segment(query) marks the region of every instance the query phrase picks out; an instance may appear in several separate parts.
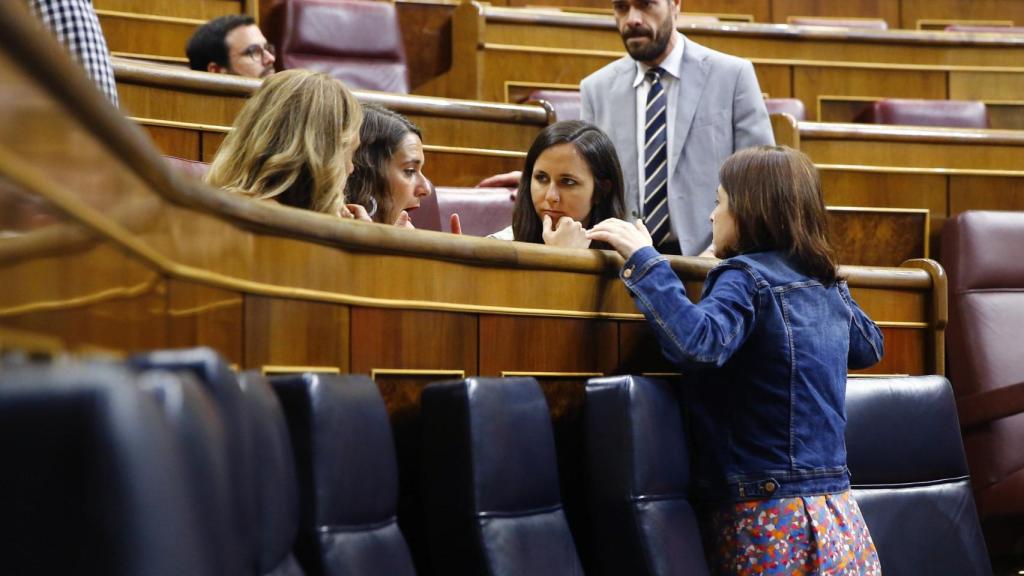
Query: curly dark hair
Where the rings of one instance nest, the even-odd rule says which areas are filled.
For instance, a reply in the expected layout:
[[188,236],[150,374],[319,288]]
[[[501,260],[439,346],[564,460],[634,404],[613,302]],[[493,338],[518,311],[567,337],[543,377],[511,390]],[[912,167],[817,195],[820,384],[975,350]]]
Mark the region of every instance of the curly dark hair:
[[422,135],[418,127],[402,115],[375,104],[363,104],[363,120],[360,131],[360,142],[353,158],[354,170],[348,179],[345,192],[346,202],[359,204],[366,208],[375,222],[385,222],[392,210],[393,203],[387,175],[389,163],[398,151],[400,145],[408,134],[414,134],[422,139]]

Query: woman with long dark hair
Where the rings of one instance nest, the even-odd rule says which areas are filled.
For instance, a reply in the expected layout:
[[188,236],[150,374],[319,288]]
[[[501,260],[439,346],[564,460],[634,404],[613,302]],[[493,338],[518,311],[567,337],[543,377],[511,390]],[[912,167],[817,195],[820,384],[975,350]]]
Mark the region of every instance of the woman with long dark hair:
[[612,142],[598,127],[582,121],[565,121],[550,125],[538,134],[527,155],[514,209],[512,226],[493,235],[494,238],[585,249],[591,244],[585,233],[591,226],[608,218],[622,218],[625,212],[622,171]]

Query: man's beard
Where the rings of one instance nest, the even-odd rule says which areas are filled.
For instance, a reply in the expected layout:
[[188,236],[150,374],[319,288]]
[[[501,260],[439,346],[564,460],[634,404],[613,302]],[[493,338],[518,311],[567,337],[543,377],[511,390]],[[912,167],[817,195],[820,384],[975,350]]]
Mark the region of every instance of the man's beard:
[[[649,62],[655,60],[664,53],[669,43],[672,32],[672,18],[666,18],[661,24],[656,35],[652,32],[648,33],[647,28],[638,28],[621,34],[625,47],[627,51],[633,59],[642,62]],[[645,46],[633,47],[628,43],[629,39],[635,37],[646,37],[652,39]]]

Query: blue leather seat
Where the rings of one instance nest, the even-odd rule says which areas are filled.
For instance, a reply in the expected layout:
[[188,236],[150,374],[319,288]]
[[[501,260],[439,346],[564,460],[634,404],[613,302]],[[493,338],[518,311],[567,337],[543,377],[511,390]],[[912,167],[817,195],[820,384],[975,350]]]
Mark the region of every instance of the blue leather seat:
[[376,384],[364,377],[309,374],[272,377],[273,386],[285,410],[290,435],[296,458],[300,490],[300,536],[297,550],[300,561],[310,575],[354,576],[372,574],[402,576],[415,574],[410,552],[397,523],[398,474],[394,443],[386,409]]
[[239,573],[241,567],[238,556],[232,548],[230,493],[228,455],[229,450],[223,418],[209,395],[192,374],[159,370],[150,370],[137,375],[137,386],[156,400],[166,421],[182,445],[187,484],[186,488],[197,503],[201,521],[196,528],[199,539],[209,551],[207,555],[217,574]]
[[215,521],[190,489],[188,452],[157,399],[137,386],[136,376],[117,366],[73,364],[45,367],[5,365],[0,373],[0,451],[5,459],[0,492],[0,537],[4,551],[0,569],[4,574],[81,574],[174,576],[184,574],[202,576],[223,574],[213,556],[210,544],[203,541],[205,521]]
[[472,378],[465,380],[430,384],[421,395],[423,434],[424,493],[432,568],[439,574],[506,576],[569,576],[582,574],[582,569],[562,506],[551,419],[546,400],[537,382],[531,378]]
[[846,438],[852,487],[879,554],[882,570],[886,576],[917,575],[984,575],[992,572],[975,507],[953,394],[949,382],[939,375],[909,378],[877,379],[851,379],[848,384],[846,406],[848,420]]
[[284,450],[289,447],[287,442],[279,442],[274,438],[286,438],[281,415],[258,389],[255,375],[245,375],[243,384],[221,357],[210,348],[157,351],[132,357],[128,362],[139,371],[159,369],[188,373],[197,378],[212,399],[223,419],[228,446],[227,457],[230,487],[229,504],[231,527],[228,537],[235,565],[242,567],[233,573],[267,576],[292,576],[302,573],[291,553],[297,527],[297,500],[292,458]]
[[300,576],[304,573],[293,553],[299,529],[299,498],[294,457],[288,429],[281,405],[266,379],[257,373],[247,372],[239,375],[239,382],[243,391],[244,409],[250,422],[250,441],[253,459],[251,467],[256,494],[255,555],[256,573],[263,576]]
[[687,499],[690,478],[689,451],[679,403],[672,385],[664,381],[632,376],[591,379],[586,386],[585,430],[589,505],[595,555],[593,564],[599,574],[648,576],[709,574],[695,513]]

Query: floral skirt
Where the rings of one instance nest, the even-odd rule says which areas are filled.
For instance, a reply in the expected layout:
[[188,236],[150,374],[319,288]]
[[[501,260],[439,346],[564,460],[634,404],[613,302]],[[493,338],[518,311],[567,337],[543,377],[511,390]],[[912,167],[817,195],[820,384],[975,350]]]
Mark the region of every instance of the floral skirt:
[[881,575],[877,553],[859,508],[850,491],[829,495],[740,502],[712,509],[705,515],[704,530],[709,565],[715,574],[743,576],[750,575]]

